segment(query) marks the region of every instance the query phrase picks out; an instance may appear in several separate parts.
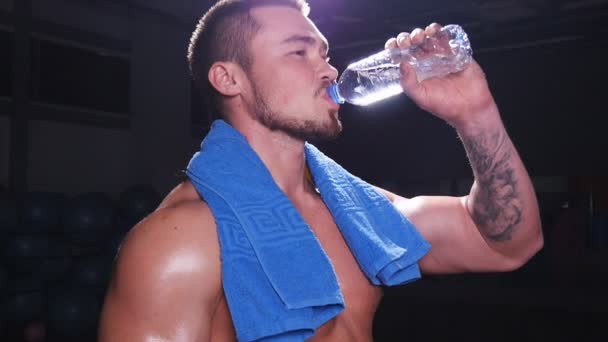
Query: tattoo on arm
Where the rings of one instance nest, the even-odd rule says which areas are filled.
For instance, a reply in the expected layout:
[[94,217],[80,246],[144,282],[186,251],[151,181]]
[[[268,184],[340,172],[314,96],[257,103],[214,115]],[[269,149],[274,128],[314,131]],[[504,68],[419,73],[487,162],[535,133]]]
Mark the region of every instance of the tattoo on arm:
[[504,132],[500,133],[482,133],[475,136],[461,137],[469,158],[472,167],[476,175],[477,186],[469,199],[473,199],[472,208],[472,217],[483,235],[494,241],[505,241],[510,240],[514,229],[522,221],[522,204],[518,194],[516,173],[511,164],[514,149]]

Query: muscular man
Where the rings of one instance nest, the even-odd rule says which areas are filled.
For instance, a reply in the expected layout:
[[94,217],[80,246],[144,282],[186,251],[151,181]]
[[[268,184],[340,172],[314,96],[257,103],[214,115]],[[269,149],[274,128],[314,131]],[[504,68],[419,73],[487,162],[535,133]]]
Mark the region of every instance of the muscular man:
[[[331,261],[344,297],[345,309],[315,331],[312,341],[372,341],[372,318],[382,296],[382,288],[373,285],[361,270],[339,231],[326,205],[307,178],[304,145],[311,138],[335,137],[341,130],[337,105],[329,100],[324,89],[337,78],[337,71],[329,64],[327,40],[307,17],[308,7],[304,0],[246,1],[222,0],[204,16],[192,37],[189,58],[194,79],[209,95],[221,117],[242,135],[260,158],[276,183],[307,223]],[[480,66],[474,61],[464,71],[445,77],[418,82],[415,73],[407,63],[402,64],[402,85],[405,93],[422,108],[453,126],[463,141],[475,178],[471,191],[464,198],[423,196],[407,199],[378,188],[404,216],[408,217],[432,248],[418,263],[422,273],[509,271],[521,266],[542,247],[543,243],[535,193],[527,172],[506,132]],[[156,211],[131,230],[117,258],[114,276],[105,301],[100,327],[100,341],[235,341],[236,335],[223,288],[220,249],[214,216],[191,182],[187,181],[175,187]],[[423,43],[425,36],[434,34],[441,26],[433,24],[425,28],[402,34],[387,41],[386,48],[404,47]]]

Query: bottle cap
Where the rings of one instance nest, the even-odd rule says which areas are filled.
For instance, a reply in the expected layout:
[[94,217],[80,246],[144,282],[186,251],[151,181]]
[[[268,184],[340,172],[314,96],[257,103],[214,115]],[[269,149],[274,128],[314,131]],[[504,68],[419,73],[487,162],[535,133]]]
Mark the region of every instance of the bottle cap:
[[343,104],[345,103],[345,99],[339,94],[338,85],[335,81],[327,89],[328,93],[330,97],[335,103],[339,104]]

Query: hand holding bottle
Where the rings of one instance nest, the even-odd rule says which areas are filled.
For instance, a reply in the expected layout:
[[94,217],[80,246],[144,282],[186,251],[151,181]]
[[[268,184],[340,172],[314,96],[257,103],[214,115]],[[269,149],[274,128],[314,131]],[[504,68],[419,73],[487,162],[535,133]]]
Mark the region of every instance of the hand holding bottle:
[[[403,60],[400,64],[401,75],[400,82],[404,92],[411,99],[421,108],[457,127],[477,122],[484,119],[482,116],[489,112],[497,112],[495,104],[483,72],[479,65],[471,58],[464,70],[437,77],[431,77],[420,81],[417,76],[416,70],[407,60]],[[433,23],[424,30],[418,28],[409,33],[401,33],[395,38],[389,39],[384,46],[388,49],[414,49],[419,56],[417,58],[423,59],[425,53],[436,53],[433,51],[449,48],[449,40],[442,36],[440,24]]]

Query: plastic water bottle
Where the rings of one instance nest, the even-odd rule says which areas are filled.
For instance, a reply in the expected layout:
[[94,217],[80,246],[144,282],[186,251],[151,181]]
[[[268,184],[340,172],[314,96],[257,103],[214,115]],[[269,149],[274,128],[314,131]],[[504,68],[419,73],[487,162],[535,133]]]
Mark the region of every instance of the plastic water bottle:
[[439,77],[465,69],[472,59],[472,50],[467,35],[459,25],[446,25],[434,35],[427,38],[422,44],[403,49],[386,49],[349,65],[337,81],[328,88],[328,92],[333,101],[340,104],[347,102],[356,105],[364,106],[384,99],[402,92],[399,64],[403,61],[410,63],[416,70],[418,81],[433,77]]

